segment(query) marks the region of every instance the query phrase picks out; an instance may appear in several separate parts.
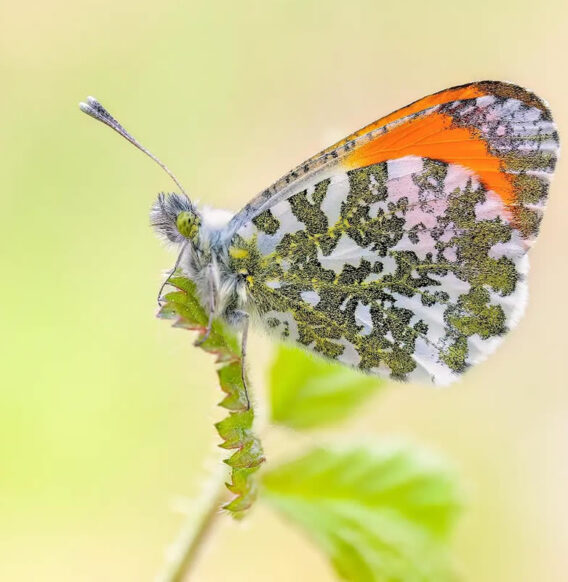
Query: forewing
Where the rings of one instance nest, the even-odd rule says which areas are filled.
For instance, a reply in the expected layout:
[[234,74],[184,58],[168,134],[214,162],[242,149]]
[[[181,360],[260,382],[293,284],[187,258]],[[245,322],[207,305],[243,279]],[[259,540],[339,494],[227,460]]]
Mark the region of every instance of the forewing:
[[[547,174],[553,171],[559,140],[548,107],[540,98],[523,88],[512,84],[493,81],[481,81],[447,89],[420,99],[362,128],[299,165],[262,192],[233,217],[227,230],[229,238],[243,225],[278,202],[332,175],[339,169],[362,167],[370,163],[403,157],[411,154],[460,164],[482,174],[489,188],[500,192],[510,203],[514,203],[515,194],[543,189],[538,179],[525,179],[526,174],[542,170],[546,189]],[[518,173],[522,176],[518,182],[515,178]]]
[[[341,152],[311,176],[295,182],[263,201],[250,203],[248,220],[238,227],[231,244],[232,268],[245,276],[249,296],[264,324],[281,338],[292,340],[322,355],[369,372],[401,379],[448,383],[492,351],[520,317],[526,301],[527,249],[536,236],[559,143],[548,109],[537,97],[513,85],[480,83],[439,93],[418,102],[354,134],[326,153]],[[443,95],[452,95],[455,99],[448,102]]]

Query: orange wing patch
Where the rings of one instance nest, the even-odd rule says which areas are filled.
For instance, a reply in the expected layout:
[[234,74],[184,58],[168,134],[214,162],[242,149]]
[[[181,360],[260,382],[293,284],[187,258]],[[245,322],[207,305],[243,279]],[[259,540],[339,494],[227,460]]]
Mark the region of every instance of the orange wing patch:
[[304,188],[319,171],[332,172],[335,166],[349,170],[412,155],[461,166],[467,169],[479,179],[487,189],[498,195],[509,210],[503,218],[514,223],[525,239],[532,241],[536,236],[548,193],[549,180],[554,170],[558,149],[558,135],[548,105],[533,93],[513,84],[495,81],[481,81],[444,90],[416,101],[366,126],[299,165],[252,200],[230,223],[236,225],[269,207],[278,200]]
[[548,108],[542,100],[528,90],[512,84],[495,81],[481,81],[450,88],[422,98],[385,116],[355,132],[324,150],[318,156],[332,151],[365,134],[411,115],[421,112],[435,106],[447,104],[453,101],[473,99],[484,96],[493,95],[498,97],[515,99],[529,106],[539,109],[549,116]]
[[486,93],[473,84],[449,89],[425,97],[388,115],[365,127],[346,139],[346,141],[357,135],[364,134],[398,120],[438,105],[442,105],[453,101],[460,100],[471,99],[485,95]]
[[503,164],[501,159],[490,152],[486,142],[475,128],[456,127],[451,116],[439,113],[433,113],[422,117],[412,118],[407,122],[397,126],[356,149],[342,160],[342,165],[347,169],[355,169],[410,155],[435,159],[448,163],[458,164],[469,169],[479,177],[487,188],[498,194],[506,205],[514,204],[515,200],[515,190],[510,176],[503,172]]
[[388,115],[383,117],[355,132],[338,142],[327,148],[320,153],[316,157],[339,148],[348,142],[388,124],[438,105],[442,105],[453,101],[460,100],[471,99],[488,94],[475,84],[471,84],[451,88],[428,96],[427,96],[399,109]]

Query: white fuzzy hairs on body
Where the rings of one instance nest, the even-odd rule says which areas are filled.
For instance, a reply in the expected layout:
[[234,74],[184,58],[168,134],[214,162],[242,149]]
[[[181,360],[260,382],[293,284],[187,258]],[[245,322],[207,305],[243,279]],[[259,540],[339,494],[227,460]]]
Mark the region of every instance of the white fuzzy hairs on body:
[[[182,195],[172,193],[159,195],[151,210],[150,217],[151,225],[163,241],[180,249],[176,265],[188,278],[194,282],[203,305],[215,316],[223,317],[229,324],[238,327],[243,317],[242,311],[254,316],[255,311],[251,304],[242,277],[229,268],[227,244],[222,241],[221,236],[233,215],[230,211],[205,206],[199,209],[191,204],[188,198]],[[199,220],[199,231],[195,241],[188,240],[179,233],[176,222],[178,214],[185,211],[193,213]]]

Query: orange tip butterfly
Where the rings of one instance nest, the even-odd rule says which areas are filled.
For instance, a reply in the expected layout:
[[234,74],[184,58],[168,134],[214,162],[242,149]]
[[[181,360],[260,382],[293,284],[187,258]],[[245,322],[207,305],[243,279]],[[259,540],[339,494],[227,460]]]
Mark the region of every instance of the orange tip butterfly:
[[513,84],[485,80],[448,89],[423,98],[359,130],[296,167],[234,214],[198,208],[191,202],[173,174],[121,126],[94,97],[81,104],[81,110],[108,125],[164,167],[182,193],[160,194],[151,211],[151,222],[161,236],[180,247],[176,269],[194,281],[211,318],[220,317],[243,331],[243,349],[250,318],[276,337],[365,372],[396,379],[444,385],[453,382],[472,365],[486,358],[520,320],[527,301],[528,251],[537,236],[559,150],[558,135],[548,106],[534,94]]

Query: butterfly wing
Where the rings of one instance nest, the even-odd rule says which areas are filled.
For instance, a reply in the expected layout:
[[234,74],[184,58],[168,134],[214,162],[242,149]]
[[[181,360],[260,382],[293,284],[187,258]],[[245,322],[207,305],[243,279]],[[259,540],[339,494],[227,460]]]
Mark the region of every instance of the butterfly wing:
[[250,203],[231,222],[230,266],[245,277],[248,296],[265,326],[284,339],[291,340],[322,355],[369,372],[401,379],[447,384],[496,348],[505,333],[518,322],[526,301],[527,250],[537,233],[558,148],[558,137],[548,109],[542,101],[524,89],[504,83],[483,82],[450,89],[425,98],[364,128],[303,164]]

